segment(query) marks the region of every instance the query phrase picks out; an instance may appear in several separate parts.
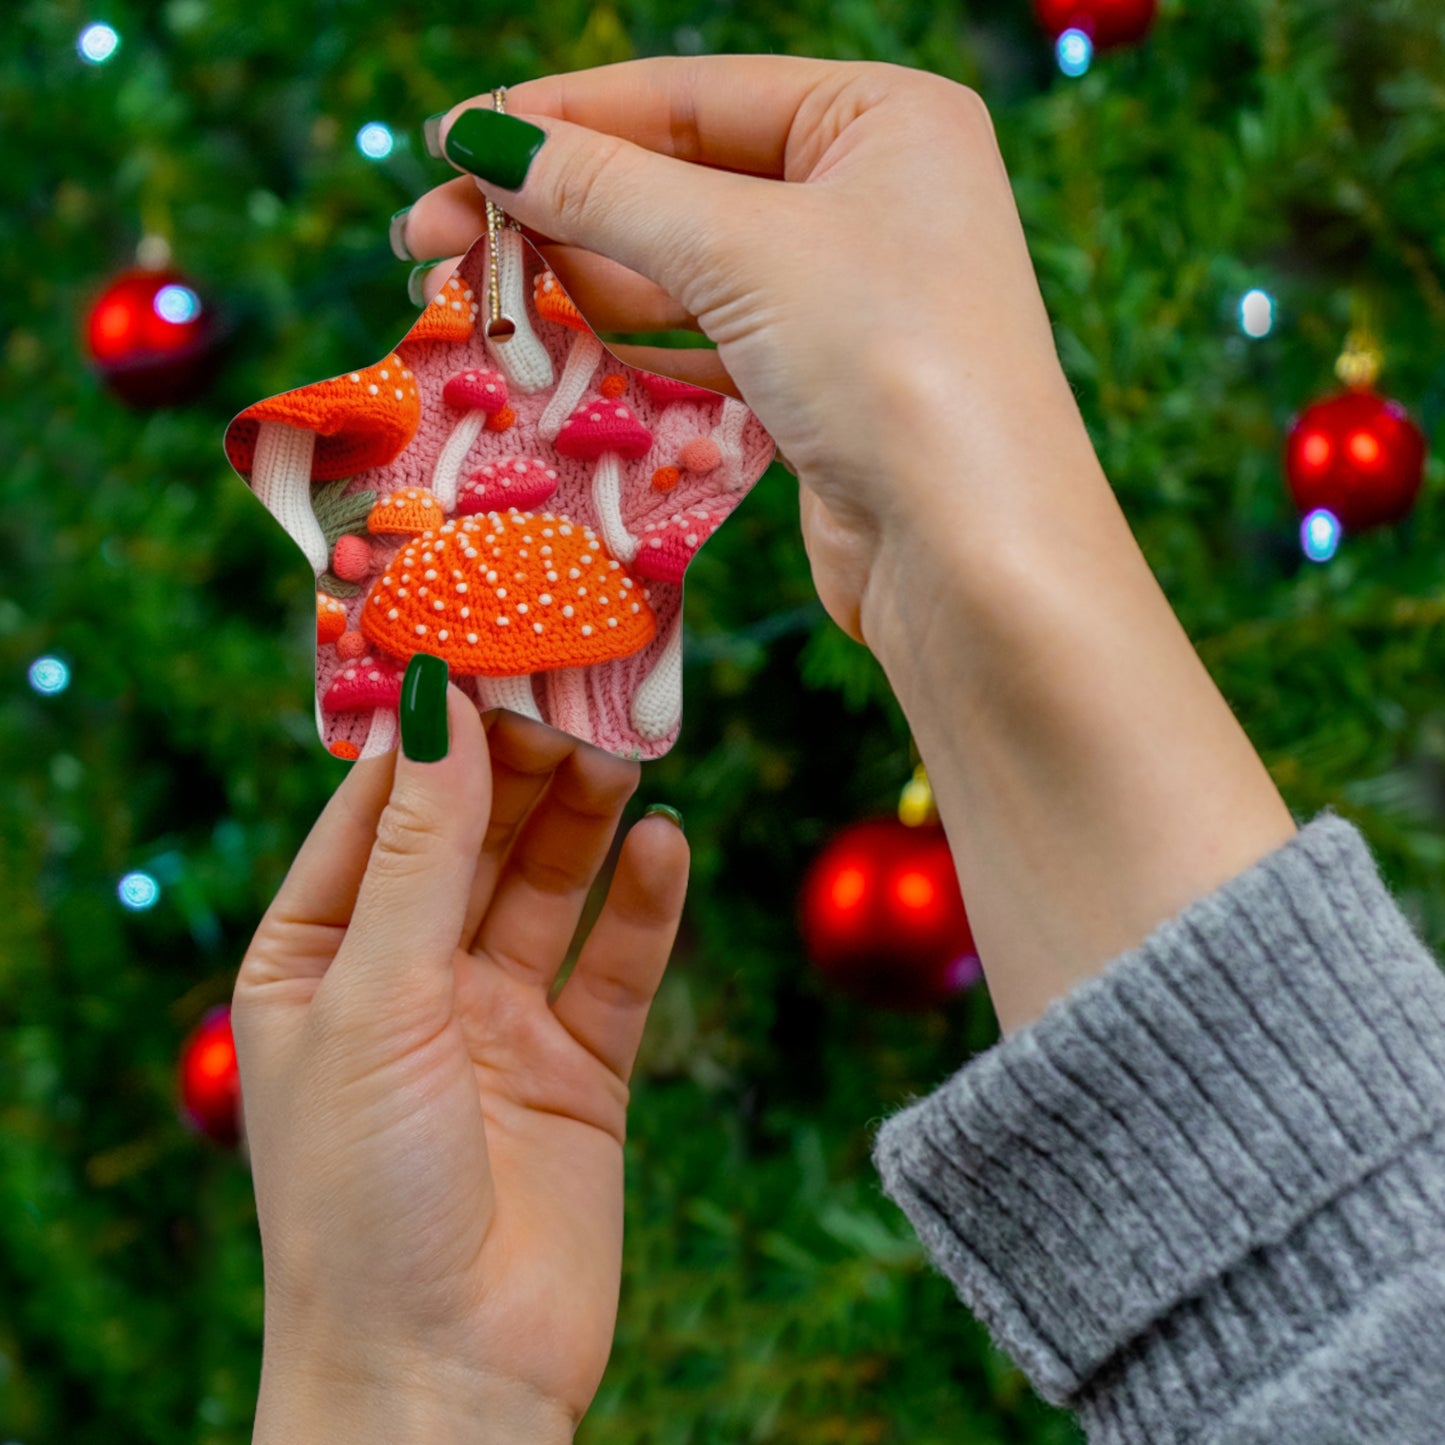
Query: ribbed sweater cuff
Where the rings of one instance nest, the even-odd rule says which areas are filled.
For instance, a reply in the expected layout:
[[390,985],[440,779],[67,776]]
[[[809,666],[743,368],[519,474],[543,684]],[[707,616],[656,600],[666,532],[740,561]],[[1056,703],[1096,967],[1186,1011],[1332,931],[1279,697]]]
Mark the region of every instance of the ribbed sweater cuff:
[[[1445,1098],[1445,978],[1389,895],[1355,827],[1325,813],[1279,849],[1159,927],[1144,943],[882,1126],[873,1153],[886,1191],[908,1215],[935,1263],[1047,1400],[1089,1408],[1111,1439],[1164,1439],[1137,1425],[1178,1415],[1179,1401],[1240,1380],[1241,1361],[1309,1348],[1324,1316],[1349,1311],[1351,1296],[1375,1287],[1445,1231],[1438,1184]],[[1389,1199],[1411,1216],[1400,1223],[1388,1216]],[[1228,1402],[1194,1399],[1205,1415]]]

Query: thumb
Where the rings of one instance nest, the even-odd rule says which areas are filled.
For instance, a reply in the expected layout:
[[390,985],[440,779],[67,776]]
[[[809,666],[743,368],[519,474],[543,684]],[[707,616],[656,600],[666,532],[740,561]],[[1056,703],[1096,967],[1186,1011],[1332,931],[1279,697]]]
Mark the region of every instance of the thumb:
[[716,272],[719,260],[743,247],[742,229],[765,205],[769,182],[665,156],[621,138],[548,116],[497,114],[484,106],[452,111],[441,124],[441,149],[449,161],[476,177],[480,189],[514,219],[544,237],[598,253],[654,281],[695,314],[694,295],[698,282]]
[[402,748],[398,753],[389,797],[378,819],[375,839],[347,930],[328,976],[342,992],[362,991],[394,1008],[450,1003],[453,957],[459,942],[491,807],[491,774],[485,730],[476,706],[447,681],[444,661],[418,653],[408,667],[401,700]]

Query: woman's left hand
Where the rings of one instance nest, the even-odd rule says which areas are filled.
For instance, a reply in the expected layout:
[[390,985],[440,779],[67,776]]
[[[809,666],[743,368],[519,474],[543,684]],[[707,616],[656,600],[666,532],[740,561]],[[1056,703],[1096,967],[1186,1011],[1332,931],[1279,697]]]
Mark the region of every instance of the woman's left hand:
[[425,764],[397,754],[355,764],[312,831],[258,930],[238,976],[232,1009],[265,1263],[266,1341],[255,1440],[568,1440],[595,1394],[611,1349],[620,1284],[627,1082],[677,928],[686,885],[688,846],[673,822],[649,816],[627,834],[603,908],[556,1000],[549,997],[639,771],[638,766],[506,713],[484,725],[471,701],[449,687],[450,751]]

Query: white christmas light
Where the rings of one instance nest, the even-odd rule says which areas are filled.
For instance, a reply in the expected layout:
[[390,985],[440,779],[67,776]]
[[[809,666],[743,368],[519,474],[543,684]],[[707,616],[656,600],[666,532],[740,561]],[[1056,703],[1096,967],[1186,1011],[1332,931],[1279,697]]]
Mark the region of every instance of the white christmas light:
[[355,142],[362,154],[373,160],[382,160],[391,154],[395,143],[393,133],[389,127],[380,122],[369,122],[358,131]]
[[1056,45],[1056,57],[1060,70],[1067,76],[1074,78],[1084,75],[1091,66],[1094,50],[1092,40],[1085,31],[1071,27],[1059,36]]
[[199,296],[189,287],[178,284],[168,284],[158,290],[153,301],[153,309],[162,320],[174,324],[184,324],[193,320],[200,314],[202,306]]
[[1338,519],[1328,509],[1320,508],[1308,513],[1301,525],[1301,544],[1303,552],[1309,560],[1320,563],[1330,560],[1337,552],[1343,530]]
[[61,693],[68,687],[70,680],[70,670],[67,664],[57,657],[44,656],[33,662],[28,671],[28,679],[31,687],[37,692],[43,695],[53,695]]
[[82,59],[91,64],[100,65],[111,59],[119,47],[120,39],[114,28],[104,23],[93,23],[85,28],[80,34],[77,41],[77,49]]
[[1244,295],[1239,305],[1239,317],[1241,329],[1247,336],[1257,339],[1267,336],[1273,330],[1275,307],[1274,299],[1268,293],[1260,289],[1253,289]]
[[160,897],[161,891],[158,881],[149,874],[141,871],[134,871],[125,875],[118,884],[117,893],[122,905],[132,911],[143,911],[153,907]]

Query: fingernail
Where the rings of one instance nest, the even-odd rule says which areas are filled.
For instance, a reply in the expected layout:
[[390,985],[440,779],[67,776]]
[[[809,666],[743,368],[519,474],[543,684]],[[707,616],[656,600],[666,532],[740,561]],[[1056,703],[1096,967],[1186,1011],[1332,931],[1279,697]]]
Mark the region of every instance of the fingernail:
[[407,282],[407,295],[412,304],[419,308],[425,305],[427,300],[424,289],[425,275],[445,257],[424,261],[414,267],[409,274]]
[[655,815],[664,816],[676,826],[681,831],[685,833],[683,818],[681,814],[677,809],[663,803],[654,803],[646,808],[644,816],[649,817]]
[[396,211],[390,218],[388,236],[392,252],[400,261],[412,261],[416,259],[408,250],[405,239],[406,222],[411,206]]
[[523,184],[531,163],[546,138],[546,132],[531,123],[491,109],[473,108],[463,112],[452,125],[445,139],[446,158],[459,167],[505,189],[516,190]]
[[440,136],[440,125],[446,114],[446,111],[427,117],[423,122],[423,136],[426,149],[433,158],[444,159]]
[[431,654],[417,653],[410,660],[403,681],[400,704],[400,727],[403,752],[408,759],[421,762],[436,761],[446,757],[449,746],[447,703],[448,666],[444,660]]

